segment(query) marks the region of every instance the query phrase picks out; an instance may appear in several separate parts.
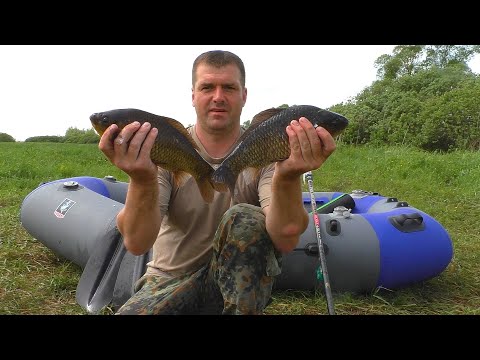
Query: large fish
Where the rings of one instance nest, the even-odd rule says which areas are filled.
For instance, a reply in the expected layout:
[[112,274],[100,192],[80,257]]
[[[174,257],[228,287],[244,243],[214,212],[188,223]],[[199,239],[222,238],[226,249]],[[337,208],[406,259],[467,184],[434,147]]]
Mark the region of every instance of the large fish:
[[325,128],[334,137],[340,134],[348,124],[348,120],[342,115],[310,105],[297,105],[286,108],[273,108],[262,111],[253,118],[251,124],[237,142],[236,146],[215,171],[212,178],[224,192],[228,188],[233,196],[236,183],[239,173],[248,168],[246,176],[255,176],[261,168],[271,163],[287,159],[290,155],[290,147],[286,128],[292,120],[297,120],[301,117],[306,117],[315,127],[320,126]]
[[174,179],[174,183],[178,186],[183,185],[190,175],[195,179],[203,199],[207,202],[212,202],[214,194],[214,185],[211,179],[214,170],[199,154],[199,149],[195,142],[184,126],[179,122],[171,118],[157,115],[142,110],[134,109],[117,109],[103,112],[95,113],[90,116],[90,121],[97,132],[101,136],[110,125],[115,124],[122,130],[127,124],[137,121],[141,124],[148,122],[154,127],[158,128],[158,134],[150,154],[152,162],[158,166],[172,172]]

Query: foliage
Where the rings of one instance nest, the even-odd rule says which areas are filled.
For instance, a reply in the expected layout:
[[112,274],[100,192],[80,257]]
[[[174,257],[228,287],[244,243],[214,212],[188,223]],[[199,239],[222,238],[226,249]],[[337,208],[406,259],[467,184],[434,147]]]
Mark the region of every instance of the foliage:
[[68,143],[89,144],[93,144],[98,143],[100,138],[98,134],[93,129],[83,130],[78,129],[73,127],[67,129],[64,139],[64,142]]
[[452,45],[418,46],[401,46],[395,47],[393,55],[383,55],[376,60],[380,78],[348,102],[334,105],[330,109],[346,116],[351,121],[340,140],[346,144],[403,145],[414,146],[431,151],[474,150],[480,149],[479,131],[480,125],[480,104],[477,100],[480,96],[480,77],[471,72],[466,63],[474,54],[480,51],[480,46],[456,46]]
[[15,139],[10,135],[6,133],[0,133],[0,142],[15,142]]

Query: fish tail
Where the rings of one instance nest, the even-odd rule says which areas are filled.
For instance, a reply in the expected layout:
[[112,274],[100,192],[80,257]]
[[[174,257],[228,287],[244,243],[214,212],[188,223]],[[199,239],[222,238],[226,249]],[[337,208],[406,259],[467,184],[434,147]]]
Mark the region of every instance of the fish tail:
[[238,174],[234,174],[227,166],[220,165],[222,166],[218,167],[212,175],[212,182],[215,184],[214,187],[217,191],[224,192],[228,189],[233,197]]
[[209,181],[210,182],[212,187],[213,187],[215,191],[222,192],[222,193],[225,192],[229,191],[229,189],[227,185],[223,183],[214,182],[211,178]]
[[210,203],[213,201],[214,195],[214,188],[210,178],[203,177],[202,178],[196,179],[197,185],[202,196],[205,202]]
[[[202,197],[204,201],[210,203],[213,201],[214,193],[214,187],[210,177],[202,177],[198,178],[194,178],[196,182]],[[172,171],[173,175],[173,180],[174,186],[179,187],[183,186],[188,179],[192,176],[188,172],[182,171]]]

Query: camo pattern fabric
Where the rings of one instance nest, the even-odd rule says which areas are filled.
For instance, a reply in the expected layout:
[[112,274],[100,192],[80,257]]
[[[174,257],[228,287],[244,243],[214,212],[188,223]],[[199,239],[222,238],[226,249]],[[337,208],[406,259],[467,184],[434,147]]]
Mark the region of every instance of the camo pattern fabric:
[[281,273],[281,255],[274,247],[265,229],[265,216],[260,208],[249,204],[237,204],[229,209],[222,218],[213,240],[213,255],[210,263],[196,271],[174,278],[167,278],[156,275],[144,275],[136,284],[135,293],[115,314],[161,314],[165,315],[182,314],[244,314],[248,315],[263,314],[265,308],[269,303],[275,277]]

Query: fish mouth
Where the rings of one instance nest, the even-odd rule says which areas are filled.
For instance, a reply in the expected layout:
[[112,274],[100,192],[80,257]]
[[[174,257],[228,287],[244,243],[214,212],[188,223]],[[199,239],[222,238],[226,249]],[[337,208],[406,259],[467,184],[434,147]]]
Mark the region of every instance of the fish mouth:
[[102,117],[102,113],[93,113],[89,118],[92,123],[97,123],[101,121]]
[[104,118],[102,113],[93,113],[89,118],[93,127],[101,137],[108,126],[108,124],[102,121]]
[[[345,130],[349,123],[348,119],[343,116],[339,114],[333,113],[335,116],[331,124],[325,124],[324,127],[330,132],[333,137],[335,137],[339,135]],[[322,126],[322,123],[318,125]]]
[[334,138],[341,134],[345,129],[347,125],[346,124],[342,122],[337,125],[330,125],[332,124],[327,125],[323,124],[319,124],[316,126],[314,126],[315,128],[320,127],[322,127],[328,131],[333,138],[334,136]]
[[89,117],[92,124],[95,125],[106,128],[111,124],[108,117],[105,113],[101,112],[99,113],[94,113]]

